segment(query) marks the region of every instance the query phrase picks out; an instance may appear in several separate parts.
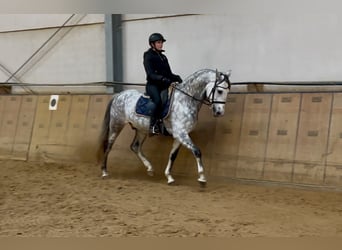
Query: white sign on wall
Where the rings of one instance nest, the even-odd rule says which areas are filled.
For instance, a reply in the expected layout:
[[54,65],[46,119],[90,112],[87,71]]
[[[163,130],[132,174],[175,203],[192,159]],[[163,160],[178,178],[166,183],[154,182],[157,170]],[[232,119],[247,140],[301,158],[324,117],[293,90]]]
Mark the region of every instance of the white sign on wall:
[[51,95],[50,98],[49,106],[49,110],[57,110],[59,95]]

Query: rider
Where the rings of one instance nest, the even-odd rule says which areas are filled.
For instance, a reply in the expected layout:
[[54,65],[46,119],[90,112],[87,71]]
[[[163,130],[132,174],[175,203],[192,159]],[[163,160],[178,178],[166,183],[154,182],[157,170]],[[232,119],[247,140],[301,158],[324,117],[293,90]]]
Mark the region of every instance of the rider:
[[154,33],[149,36],[149,42],[150,48],[144,53],[143,60],[144,68],[145,68],[147,84],[146,85],[146,92],[150,97],[156,106],[155,113],[151,116],[150,127],[150,133],[154,134],[158,134],[160,133],[158,124],[158,120],[161,119],[162,105],[161,92],[169,87],[172,82],[177,82],[181,83],[182,81],[181,77],[172,73],[167,57],[163,53],[163,43],[166,41],[163,36],[159,33]]

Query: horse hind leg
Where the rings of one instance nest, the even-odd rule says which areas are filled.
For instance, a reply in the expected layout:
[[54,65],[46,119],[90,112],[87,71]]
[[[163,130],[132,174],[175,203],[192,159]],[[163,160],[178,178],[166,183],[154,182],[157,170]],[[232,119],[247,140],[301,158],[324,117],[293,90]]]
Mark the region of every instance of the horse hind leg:
[[153,176],[154,174],[154,170],[152,165],[147,159],[144,155],[142,151],[142,146],[147,136],[146,134],[142,133],[136,129],[135,130],[135,136],[132,142],[130,147],[133,152],[137,154],[138,157],[144,165],[146,167],[148,175]]
[[111,150],[116,139],[120,133],[124,126],[119,126],[121,127],[116,127],[116,129],[109,132],[108,140],[104,141],[104,154],[102,163],[101,168],[102,174],[102,178],[104,178],[108,177],[109,173],[108,175],[107,166],[108,156]]

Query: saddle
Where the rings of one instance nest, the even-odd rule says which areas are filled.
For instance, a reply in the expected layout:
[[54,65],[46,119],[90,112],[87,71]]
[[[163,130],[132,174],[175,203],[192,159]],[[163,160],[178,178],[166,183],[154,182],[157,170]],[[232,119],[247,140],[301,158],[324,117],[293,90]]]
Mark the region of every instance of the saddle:
[[[146,93],[140,97],[136,103],[135,112],[138,115],[149,117],[153,114],[156,107],[156,106],[147,94]],[[163,105],[161,117],[164,119],[169,115],[169,112],[171,104],[172,97],[173,95],[173,91],[169,94],[167,90],[163,91],[162,91],[161,95],[162,99],[162,105]]]
[[[169,93],[166,89],[164,92],[163,90],[161,94],[162,100],[162,104],[163,106],[161,115],[162,119],[158,121],[160,131],[162,135],[168,136],[170,135],[166,129],[164,125],[163,120],[164,119],[169,115],[170,108],[172,101],[173,91],[171,91],[170,95]],[[148,95],[144,94],[138,100],[136,104],[135,111],[136,114],[142,116],[149,117],[153,114],[156,107],[156,106],[153,102]]]

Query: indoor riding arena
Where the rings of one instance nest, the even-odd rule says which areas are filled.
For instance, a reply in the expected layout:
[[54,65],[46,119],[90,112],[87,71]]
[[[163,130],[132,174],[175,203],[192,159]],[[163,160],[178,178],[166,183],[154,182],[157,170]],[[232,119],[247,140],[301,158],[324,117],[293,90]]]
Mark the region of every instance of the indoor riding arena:
[[[144,14],[0,14],[0,237],[183,237],[342,237],[342,38],[341,27],[342,19],[340,3],[328,4],[325,0],[320,4],[310,0],[293,1],[255,0],[234,1],[226,1],[227,6],[216,5],[226,13],[197,14]],[[202,155],[206,181],[205,187],[199,185],[197,163],[193,153],[182,146],[171,170],[176,183],[169,185],[164,173],[173,144],[172,136],[150,136],[141,149],[156,171],[152,177],[130,147],[136,132],[127,124],[116,141],[108,157],[108,177],[102,178],[101,166],[97,161],[97,150],[107,104],[115,93],[134,88],[144,93],[146,82],[143,60],[144,52],[150,49],[149,36],[159,31],[165,38],[164,48],[173,73],[180,76],[185,84],[193,72],[203,69],[223,73],[215,78],[204,77],[198,83],[213,85],[211,94],[222,81],[218,77],[230,75],[231,86],[225,105],[225,114],[221,117],[214,117],[209,105],[202,105],[196,128],[189,134],[200,151],[194,150],[196,156]],[[227,93],[228,88],[221,86],[221,92]]]
[[134,135],[133,130],[127,126],[110,153],[108,168],[110,176],[106,179],[101,178],[100,168],[95,161],[97,142],[105,109],[111,95],[59,95],[57,110],[49,110],[51,97],[47,95],[0,95],[1,152],[0,236],[102,236],[121,237],[125,236],[174,237],[217,236],[221,237],[250,236],[342,236],[342,176],[341,139],[342,99],[340,93],[287,93],[267,94],[252,93],[248,94],[230,94],[226,106],[226,115],[221,118],[213,118],[208,107],[202,107],[197,128],[191,135],[203,153],[203,160],[208,179],[207,188],[201,188],[196,181],[196,163],[191,153],[182,148],[174,166],[176,185],[168,186],[163,173],[172,143],[171,137],[151,136],[144,146],[144,152],[156,169],[155,177],[148,176],[144,167],[129,147]]

